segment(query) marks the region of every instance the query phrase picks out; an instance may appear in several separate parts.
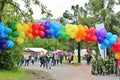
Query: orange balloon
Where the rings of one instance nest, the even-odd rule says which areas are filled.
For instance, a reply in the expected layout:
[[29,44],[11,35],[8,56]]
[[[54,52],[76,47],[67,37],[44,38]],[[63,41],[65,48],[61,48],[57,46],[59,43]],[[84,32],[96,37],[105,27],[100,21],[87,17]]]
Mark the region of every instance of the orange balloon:
[[34,39],[33,35],[30,33],[27,35],[28,39],[32,40],[30,39]]
[[83,27],[85,32],[89,29],[87,28],[89,27],[85,26]]
[[80,42],[81,40],[81,38],[75,38],[76,43],[77,42]]
[[120,52],[118,53],[116,53],[115,56],[116,59],[120,59]]

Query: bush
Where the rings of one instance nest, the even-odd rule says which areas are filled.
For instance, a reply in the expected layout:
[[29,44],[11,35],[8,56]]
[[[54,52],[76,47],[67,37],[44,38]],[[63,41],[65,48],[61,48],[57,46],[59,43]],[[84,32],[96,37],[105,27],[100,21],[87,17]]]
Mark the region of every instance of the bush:
[[17,64],[21,59],[21,54],[20,53],[16,53],[12,50],[8,49],[10,50],[6,50],[2,51],[1,55],[0,56],[0,69],[8,70],[15,69],[16,68],[17,70],[18,66]]

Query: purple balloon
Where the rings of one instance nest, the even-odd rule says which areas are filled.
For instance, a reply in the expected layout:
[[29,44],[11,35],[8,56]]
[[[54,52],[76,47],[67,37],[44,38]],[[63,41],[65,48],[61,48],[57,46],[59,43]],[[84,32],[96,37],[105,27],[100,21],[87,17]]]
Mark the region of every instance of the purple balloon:
[[104,28],[103,27],[100,31],[100,36],[105,38],[107,33],[106,29]]
[[2,44],[6,43],[6,39],[0,39],[0,44]]
[[44,23],[50,25],[50,21],[47,21]]
[[100,33],[99,30],[96,30],[95,34],[98,38],[100,34],[98,33]]
[[2,44],[1,46],[0,44],[0,49],[5,50],[3,49],[7,49],[7,48],[6,44]]
[[2,49],[0,49],[0,55],[2,53]]
[[104,42],[104,38],[99,36],[98,38],[98,42],[101,44]]
[[45,30],[45,34],[47,35],[50,34],[50,30],[46,29],[48,30]]
[[41,23],[40,25],[44,27],[45,25],[45,23]]
[[47,35],[46,38],[48,38],[48,39],[52,37],[49,35]]

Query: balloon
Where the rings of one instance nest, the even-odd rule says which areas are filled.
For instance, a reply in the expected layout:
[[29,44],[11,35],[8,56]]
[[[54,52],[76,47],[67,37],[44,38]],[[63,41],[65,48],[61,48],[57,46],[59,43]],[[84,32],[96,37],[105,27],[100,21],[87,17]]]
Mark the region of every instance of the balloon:
[[4,33],[0,33],[0,39],[4,39],[5,38],[5,34]]
[[15,31],[18,29],[14,26],[11,26],[11,28],[14,32]]
[[30,38],[30,40],[34,38],[32,34],[30,32],[27,36],[29,40]]
[[4,33],[8,34],[10,32],[10,28],[4,27]]
[[106,37],[107,32],[106,32],[105,28],[102,28],[100,31],[100,36],[102,37]]
[[14,46],[14,42],[11,40],[7,40],[6,44],[7,48],[13,48]]
[[104,38],[99,36],[98,38],[98,42],[101,44],[104,42]]
[[3,33],[4,31],[4,23],[2,22],[0,22],[0,33]]
[[21,44],[25,41],[24,40],[22,37],[18,37],[17,39],[17,43],[20,44]]
[[106,48],[106,45],[103,44],[99,47],[103,50],[107,49]]
[[0,44],[0,49],[4,50],[5,49],[7,48],[6,44],[2,44],[1,46]]
[[33,30],[32,34],[35,36],[37,36],[39,32],[38,30]]
[[106,35],[106,39],[110,39],[112,37],[112,33],[110,32],[109,31]]
[[44,36],[44,32],[43,31],[39,31],[38,35],[39,35],[40,38],[43,38]]
[[23,36],[24,38],[25,34],[24,32],[20,32],[19,34],[22,38]]
[[91,35],[95,35],[95,31],[96,31],[94,27],[91,27],[90,30]]
[[91,41],[96,42],[97,40],[96,36],[92,36],[91,39]]
[[9,33],[7,34],[12,34],[13,30],[12,32],[12,29],[9,28]]
[[39,24],[32,24],[32,29],[34,30],[38,30]]
[[104,39],[104,45],[109,46],[110,43],[109,42],[107,39]]
[[54,29],[50,29],[50,34],[53,35],[54,33]]
[[13,37],[18,37],[19,35],[18,31],[14,31],[13,33]]
[[2,44],[6,43],[6,39],[0,39],[0,44]]
[[116,53],[115,56],[116,59],[120,59],[120,53]]
[[13,40],[13,36],[11,35],[9,35],[7,39],[9,40]]
[[111,36],[117,40],[118,38],[118,36],[117,35],[113,35]]
[[[59,38],[60,33],[58,31],[55,35],[55,38]],[[67,37],[67,39],[68,39],[68,38]]]
[[46,29],[48,30],[45,30],[45,34],[47,35],[50,34],[50,30]]
[[113,37],[109,39],[110,44],[115,44],[116,43],[116,39]]
[[28,29],[28,25],[25,23],[22,24],[23,30],[23,31],[27,31]]
[[100,34],[99,30],[96,30],[95,34],[98,38],[100,35]]
[[80,42],[82,40],[79,38],[75,38],[76,43],[77,42]]

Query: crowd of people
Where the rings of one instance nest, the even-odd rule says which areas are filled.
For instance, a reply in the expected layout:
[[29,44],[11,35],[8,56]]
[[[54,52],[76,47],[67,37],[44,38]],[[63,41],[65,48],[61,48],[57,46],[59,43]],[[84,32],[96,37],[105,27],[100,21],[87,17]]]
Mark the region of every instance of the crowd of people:
[[63,58],[64,60],[64,61],[68,61],[70,64],[73,60],[73,54],[66,55],[65,53],[52,53],[48,52],[44,54],[45,53],[40,53],[30,52],[28,53],[23,55],[23,57],[22,61],[19,62],[19,65],[22,66],[29,66],[30,62],[33,66],[35,63],[35,62],[39,62],[41,68],[42,67],[47,69],[51,69],[52,66],[55,66],[63,63]]

